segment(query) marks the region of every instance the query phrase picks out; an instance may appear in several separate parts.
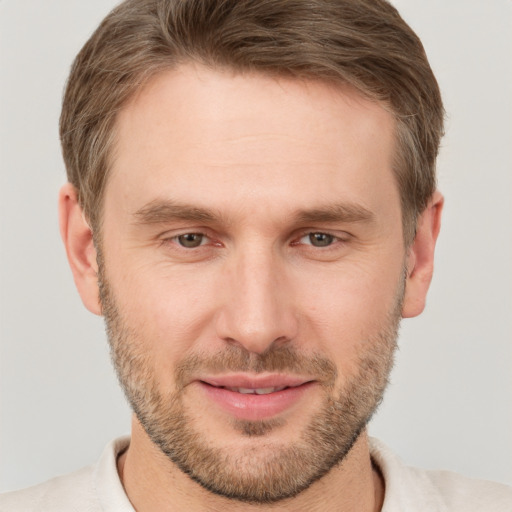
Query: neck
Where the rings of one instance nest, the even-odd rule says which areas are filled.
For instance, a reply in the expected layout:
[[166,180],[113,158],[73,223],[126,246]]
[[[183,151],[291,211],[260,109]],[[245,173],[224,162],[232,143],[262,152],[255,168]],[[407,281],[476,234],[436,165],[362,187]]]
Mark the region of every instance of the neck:
[[218,496],[206,490],[180,470],[154,445],[135,418],[132,427],[132,439],[128,450],[118,458],[118,471],[128,497],[138,512],[146,512],[157,510],[164,512],[176,512],[180,511],[197,512],[206,510],[227,512],[243,510],[248,512],[271,511],[294,512],[302,510],[329,512],[380,512],[384,496],[384,482],[378,470],[371,465],[367,433],[363,432],[343,461],[323,477],[297,496],[272,504],[248,504]]

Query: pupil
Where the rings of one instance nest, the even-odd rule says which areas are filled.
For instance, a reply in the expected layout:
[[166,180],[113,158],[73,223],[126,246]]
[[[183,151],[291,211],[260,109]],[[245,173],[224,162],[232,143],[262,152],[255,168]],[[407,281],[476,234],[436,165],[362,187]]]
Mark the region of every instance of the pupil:
[[181,245],[187,248],[192,248],[197,247],[201,244],[202,240],[202,236],[201,234],[191,233],[187,233],[189,234],[180,235],[178,238],[180,245]]
[[322,233],[313,233],[309,235],[309,237],[312,244],[313,245],[319,247],[324,247],[329,245],[333,242],[334,238],[333,236],[328,234]]

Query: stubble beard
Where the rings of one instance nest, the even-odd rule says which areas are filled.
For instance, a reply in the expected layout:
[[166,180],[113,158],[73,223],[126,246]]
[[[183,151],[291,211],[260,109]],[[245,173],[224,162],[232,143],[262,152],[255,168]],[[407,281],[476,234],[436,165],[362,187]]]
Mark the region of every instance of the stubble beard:
[[[300,354],[291,345],[271,348],[262,355],[251,354],[241,347],[232,345],[212,357],[191,356],[182,360],[174,370],[176,391],[163,393],[155,377],[154,366],[150,353],[143,348],[151,345],[132,329],[120,313],[116,301],[100,264],[100,294],[113,363],[119,380],[132,409],[151,440],[181,471],[212,493],[239,501],[257,504],[274,503],[297,495],[325,475],[344,460],[382,400],[383,395],[393,363],[404,292],[404,281],[400,283],[394,306],[385,323],[376,335],[361,342],[359,353],[359,372],[344,384],[343,389],[335,389],[337,370],[331,361],[320,355]],[[198,430],[186,406],[187,378],[199,370],[205,371],[270,372],[279,371],[313,376],[322,382],[323,396],[322,403],[295,443],[277,444],[266,440],[266,436],[284,425],[284,420],[275,419],[258,421],[233,421],[231,427],[242,436],[255,438],[254,447],[238,452],[223,446],[217,446],[207,442],[207,433]]]

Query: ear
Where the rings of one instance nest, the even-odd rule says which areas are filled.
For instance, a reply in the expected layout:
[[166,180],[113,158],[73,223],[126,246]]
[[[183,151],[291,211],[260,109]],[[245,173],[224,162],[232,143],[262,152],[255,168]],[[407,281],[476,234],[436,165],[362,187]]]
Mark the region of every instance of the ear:
[[407,274],[405,294],[402,314],[403,318],[415,317],[425,309],[426,297],[433,276],[434,255],[435,247],[441,224],[441,216],[444,200],[440,192],[436,190],[427,207],[418,219],[415,238],[408,251],[407,260]]
[[88,310],[97,315],[101,315],[101,306],[99,298],[98,277],[98,269],[92,231],[85,219],[81,208],[78,202],[78,193],[72,184],[68,183],[61,188],[59,196],[59,214],[60,230],[76,286],[84,304]]

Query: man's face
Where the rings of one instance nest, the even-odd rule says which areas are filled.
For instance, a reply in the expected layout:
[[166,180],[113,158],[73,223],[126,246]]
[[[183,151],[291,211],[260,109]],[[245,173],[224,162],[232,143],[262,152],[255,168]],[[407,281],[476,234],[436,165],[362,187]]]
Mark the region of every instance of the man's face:
[[130,402],[147,434],[175,464],[206,488],[223,495],[254,502],[275,501],[298,493],[327,472],[347,454],[380,400],[392,362],[404,288],[405,257],[399,195],[392,173],[394,123],[390,113],[350,91],[320,83],[276,79],[259,75],[236,75],[188,65],[155,78],[120,112],[112,172],[106,187],[100,261],[101,296],[116,367]]

